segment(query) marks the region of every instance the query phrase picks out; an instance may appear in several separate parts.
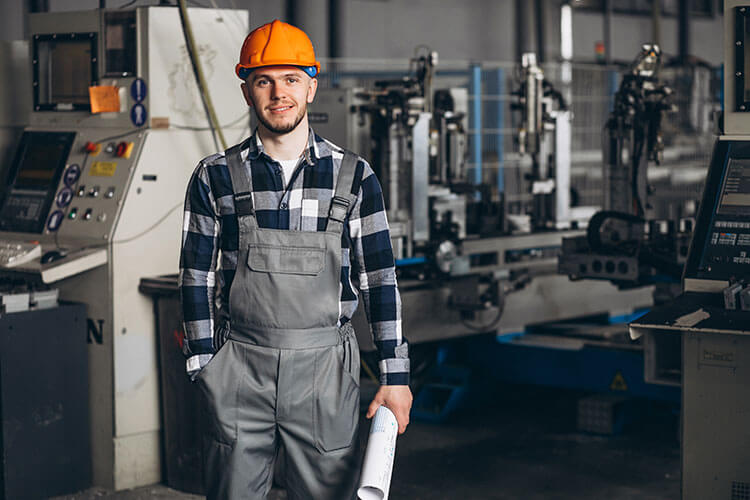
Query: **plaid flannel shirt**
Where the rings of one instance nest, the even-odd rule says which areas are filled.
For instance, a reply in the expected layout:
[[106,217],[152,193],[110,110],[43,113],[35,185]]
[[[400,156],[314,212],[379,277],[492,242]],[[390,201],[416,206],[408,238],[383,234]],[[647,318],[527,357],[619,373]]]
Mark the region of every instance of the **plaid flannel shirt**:
[[[185,339],[183,347],[187,360],[187,372],[192,376],[207,364],[215,351],[214,334],[219,308],[228,303],[228,296],[237,265],[239,233],[230,175],[223,152],[203,159],[193,173],[186,194],[179,281]],[[358,196],[350,210],[342,238],[341,294],[339,305],[339,326],[350,320],[357,308],[360,293],[379,355],[380,383],[386,385],[403,385],[409,382],[408,346],[401,334],[401,303],[396,280],[394,260],[381,187],[371,168],[364,159],[358,159],[352,192]],[[241,144],[241,160],[251,171],[254,204],[258,227],[302,231],[324,231],[344,150],[310,131],[308,144],[290,182],[284,182],[281,166],[265,153],[257,132]],[[359,295],[352,281],[352,275],[358,281]]]

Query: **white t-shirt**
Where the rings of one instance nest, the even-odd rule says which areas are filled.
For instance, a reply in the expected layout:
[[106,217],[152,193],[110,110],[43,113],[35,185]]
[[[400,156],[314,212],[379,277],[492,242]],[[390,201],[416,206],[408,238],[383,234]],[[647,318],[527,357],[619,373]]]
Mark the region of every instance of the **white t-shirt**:
[[275,160],[281,165],[283,172],[283,181],[285,188],[289,185],[295,170],[299,162],[299,157],[298,159],[286,160]]

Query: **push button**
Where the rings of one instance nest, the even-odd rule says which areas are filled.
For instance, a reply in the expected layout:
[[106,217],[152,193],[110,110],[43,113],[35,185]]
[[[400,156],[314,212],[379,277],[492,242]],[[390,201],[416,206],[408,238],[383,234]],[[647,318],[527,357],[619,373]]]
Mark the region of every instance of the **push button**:
[[116,146],[115,153],[116,156],[122,158],[129,159],[131,155],[133,149],[134,143],[130,142],[121,142]]
[[65,171],[64,176],[64,181],[67,186],[71,187],[77,182],[80,177],[81,173],[81,167],[77,164],[73,164]]
[[92,209],[90,208],[88,209],[87,209],[82,218],[84,220],[90,220],[92,216]]
[[80,197],[86,196],[85,195],[86,191],[86,187],[85,185],[81,185],[78,190],[77,192],[77,196]]
[[92,156],[96,156],[100,153],[101,149],[101,145],[99,143],[95,143],[90,141],[85,144],[84,148],[85,152],[91,155]]
[[282,202],[280,206],[281,209],[287,209],[288,206],[286,202]]

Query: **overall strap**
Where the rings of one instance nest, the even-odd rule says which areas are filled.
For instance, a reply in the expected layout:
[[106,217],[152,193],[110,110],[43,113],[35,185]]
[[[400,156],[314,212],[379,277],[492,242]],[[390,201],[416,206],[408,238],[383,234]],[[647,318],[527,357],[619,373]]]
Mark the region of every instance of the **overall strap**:
[[225,156],[232,183],[235,209],[238,221],[244,217],[248,217],[248,221],[255,226],[255,214],[253,205],[252,190],[252,181],[250,169],[245,167],[242,162],[240,154],[241,148],[241,144],[230,147],[225,153]]
[[345,151],[337,179],[335,192],[330,205],[327,224],[327,230],[341,234],[343,230],[343,224],[350,208],[353,204],[356,197],[352,192],[355,171],[358,159],[356,155],[349,151]]

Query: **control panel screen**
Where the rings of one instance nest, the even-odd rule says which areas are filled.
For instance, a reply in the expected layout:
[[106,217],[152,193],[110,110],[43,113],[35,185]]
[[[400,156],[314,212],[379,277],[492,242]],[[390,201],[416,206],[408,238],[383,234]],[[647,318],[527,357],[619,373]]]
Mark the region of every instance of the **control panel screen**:
[[74,132],[50,132],[24,131],[8,178],[9,182],[0,209],[0,230],[18,232],[38,233],[42,232],[75,136]]
[[730,158],[727,167],[727,171],[722,188],[721,199],[720,197],[717,213],[723,215],[750,215],[750,159],[742,159]]

